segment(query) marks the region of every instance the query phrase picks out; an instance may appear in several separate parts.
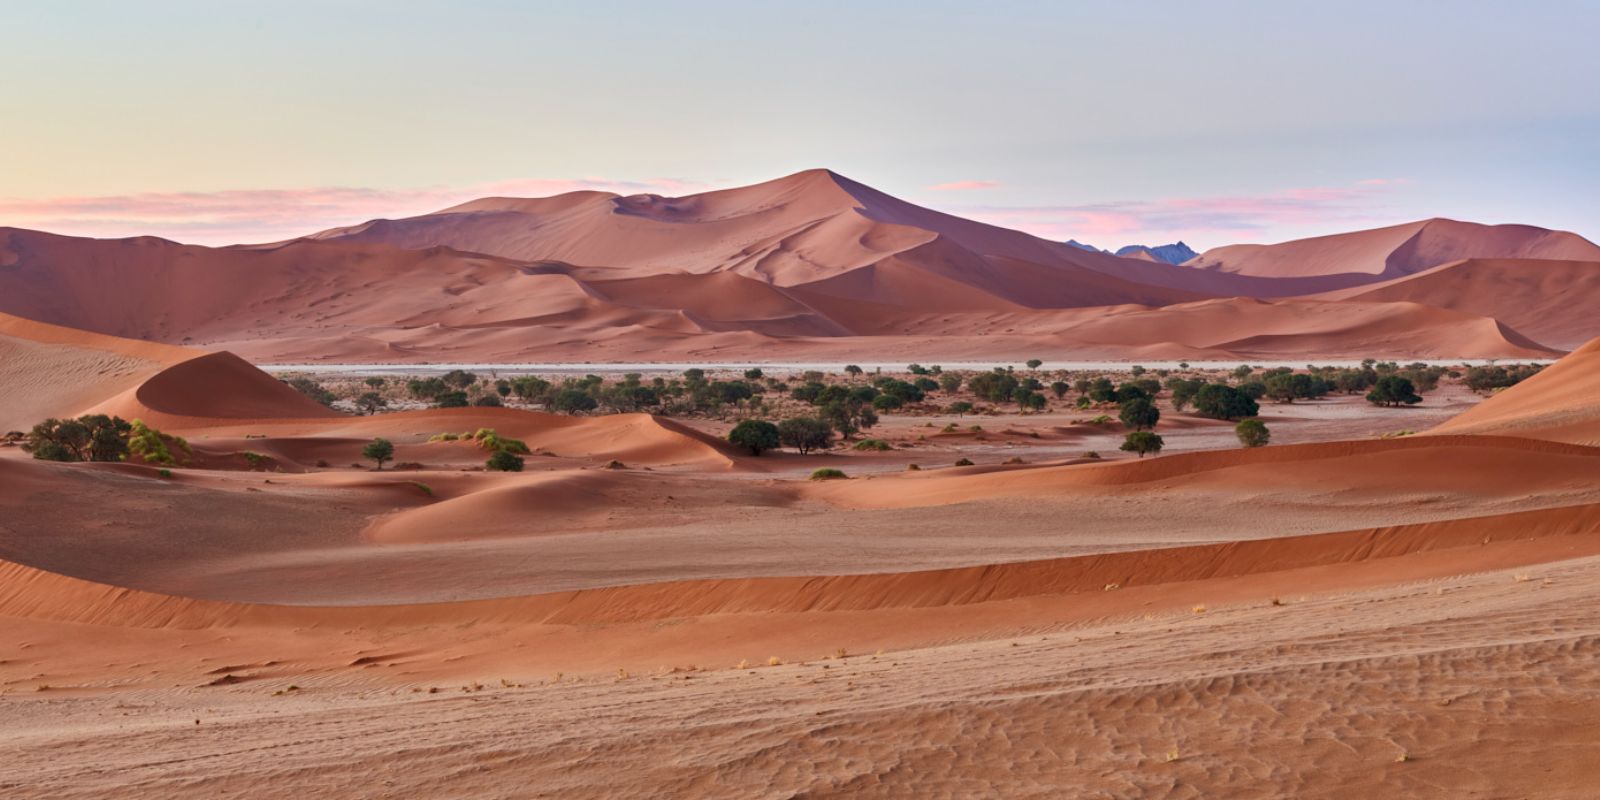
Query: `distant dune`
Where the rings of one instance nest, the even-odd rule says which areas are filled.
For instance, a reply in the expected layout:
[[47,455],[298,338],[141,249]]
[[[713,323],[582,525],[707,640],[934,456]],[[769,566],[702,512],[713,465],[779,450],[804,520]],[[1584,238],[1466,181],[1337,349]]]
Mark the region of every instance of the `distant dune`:
[[233,352],[253,361],[581,361],[866,359],[1177,358],[1546,358],[1600,332],[1583,304],[1564,301],[1595,292],[1600,248],[1572,234],[1524,226],[1486,226],[1438,220],[1278,244],[1218,247],[1178,267],[1140,249],[1123,258],[919,207],[827,170],[809,170],[765,183],[683,197],[577,192],[546,198],[485,198],[414,218],[372,221],[277,244],[208,248],[149,238],[98,240],[0,228],[0,312],[104,334]]

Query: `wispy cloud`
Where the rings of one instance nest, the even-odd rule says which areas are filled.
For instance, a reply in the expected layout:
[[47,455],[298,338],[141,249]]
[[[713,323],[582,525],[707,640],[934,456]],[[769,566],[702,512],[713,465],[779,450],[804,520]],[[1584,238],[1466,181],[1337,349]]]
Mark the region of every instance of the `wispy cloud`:
[[513,180],[465,186],[410,189],[378,189],[354,187],[318,187],[279,189],[248,189],[205,192],[154,192],[117,195],[0,199],[0,225],[35,228],[59,233],[103,237],[154,235],[192,243],[223,244],[278,240],[374,218],[416,215],[484,196],[545,196],[580,190],[608,191],[620,194],[656,193],[672,195],[702,191],[708,187],[699,182],[672,178],[631,181],[598,178]]
[[1000,182],[987,180],[963,180],[936,184],[925,187],[925,191],[944,192],[955,192],[993,189],[1001,186]]
[[1386,180],[1379,183],[1362,181],[1350,186],[1295,188],[1265,195],[1168,198],[1075,205],[1045,206],[972,206],[955,211],[994,224],[1019,229],[1053,240],[1077,239],[1111,247],[1149,237],[1225,242],[1251,238],[1275,229],[1356,225],[1389,220],[1384,195],[1400,181]]

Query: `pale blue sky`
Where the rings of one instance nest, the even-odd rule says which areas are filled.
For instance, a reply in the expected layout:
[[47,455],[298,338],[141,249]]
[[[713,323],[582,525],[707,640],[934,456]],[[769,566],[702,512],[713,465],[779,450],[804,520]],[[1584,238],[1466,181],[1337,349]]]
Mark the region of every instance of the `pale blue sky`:
[[1600,2],[1103,2],[514,3],[510,2],[56,2],[7,4],[0,56],[0,223],[98,235],[154,234],[207,243],[270,239],[381,215],[417,213],[483,192],[541,194],[581,185],[672,193],[753,182],[821,165],[910,200],[1059,238],[1073,236],[1104,246],[1183,239],[1200,248],[1238,241],[1267,241],[1436,216],[1536,224],[1600,236],[1600,58],[1594,57]]

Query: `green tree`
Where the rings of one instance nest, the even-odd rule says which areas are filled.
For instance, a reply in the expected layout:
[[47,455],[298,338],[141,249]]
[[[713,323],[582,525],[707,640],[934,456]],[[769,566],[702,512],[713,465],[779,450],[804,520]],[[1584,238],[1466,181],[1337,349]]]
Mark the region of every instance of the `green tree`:
[[959,390],[963,383],[963,378],[961,374],[957,373],[942,373],[938,379],[939,385],[941,390],[947,393],[953,393]]
[[1385,375],[1378,379],[1366,397],[1369,402],[1381,406],[1398,406],[1402,404],[1417,404],[1423,399],[1416,393],[1413,384],[1409,379],[1396,375]]
[[435,407],[440,408],[449,408],[468,407],[470,404],[467,394],[463,391],[444,391],[435,396]]
[[732,444],[749,450],[752,456],[759,456],[763,451],[776,448],[780,445],[779,427],[766,420],[747,419],[740,422],[729,432],[727,439]]
[[968,387],[976,396],[995,403],[1002,403],[1013,399],[1014,394],[1020,383],[1013,375],[1003,372],[993,371],[978,374],[968,380]]
[[1037,370],[1043,363],[1043,361],[1039,359],[1030,359],[1024,363],[1031,370]]
[[362,452],[363,457],[376,462],[378,471],[382,470],[384,462],[393,459],[395,447],[389,440],[382,438],[376,438],[365,446]]
[[556,412],[570,415],[592,410],[596,408],[598,404],[594,397],[580,389],[570,387],[559,390],[549,402],[549,407]]
[[364,383],[371,388],[375,390],[382,389],[387,383],[386,378],[374,376],[366,379]]
[[1071,389],[1070,385],[1064,381],[1057,380],[1051,383],[1049,387],[1052,393],[1056,396],[1058,400],[1064,398],[1065,394]]
[[1259,412],[1259,406],[1256,401],[1240,390],[1223,384],[1206,384],[1195,393],[1194,403],[1196,412],[1203,416],[1225,420],[1233,420],[1256,416]]
[[853,364],[844,366],[844,372],[850,376],[852,380],[863,374],[863,370],[860,366]]
[[784,420],[777,425],[781,444],[795,448],[802,456],[815,449],[825,448],[831,443],[834,433],[833,428],[825,421],[811,417],[797,417]]
[[958,401],[948,405],[945,409],[947,413],[952,413],[957,415],[958,417],[971,412],[974,406],[969,402],[965,401]]
[[1258,418],[1247,418],[1239,422],[1235,427],[1235,433],[1242,446],[1249,448],[1254,448],[1264,446],[1270,442],[1270,432],[1266,425]]
[[1157,424],[1160,418],[1160,411],[1149,399],[1140,397],[1121,402],[1119,417],[1122,423],[1129,429],[1135,431],[1153,429]]
[[1146,453],[1158,453],[1164,445],[1162,437],[1150,431],[1134,431],[1126,434],[1120,449],[1124,451],[1135,452],[1142,458]]

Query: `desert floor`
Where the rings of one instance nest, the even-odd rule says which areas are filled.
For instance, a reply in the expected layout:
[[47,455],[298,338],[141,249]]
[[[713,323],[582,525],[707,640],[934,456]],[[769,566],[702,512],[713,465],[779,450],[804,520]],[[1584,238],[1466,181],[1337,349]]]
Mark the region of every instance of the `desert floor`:
[[[512,409],[427,409],[371,416],[221,415],[207,403],[260,401],[277,382],[211,357],[181,362],[103,406],[148,417],[190,438],[196,463],[167,477],[146,465],[45,463],[0,447],[0,795],[22,797],[763,797],[872,796],[1153,797],[1593,797],[1600,680],[1592,668],[1600,645],[1600,448],[1571,437],[1497,434],[1490,402],[1449,383],[1414,409],[1377,409],[1354,397],[1262,407],[1274,443],[1241,450],[1229,424],[1170,411],[1161,422],[1166,452],[1144,460],[1116,451],[1122,432],[1075,410],[993,416],[889,415],[872,432],[889,450],[748,456],[720,442],[730,422],[629,415],[562,417]],[[469,442],[428,442],[435,433],[487,427],[525,440],[532,450],[525,473],[483,473],[483,451]],[[371,470],[357,454],[375,435],[393,439],[404,469]],[[1430,430],[1471,410],[1480,423],[1471,435]],[[807,481],[822,466],[841,468],[849,480]]]

